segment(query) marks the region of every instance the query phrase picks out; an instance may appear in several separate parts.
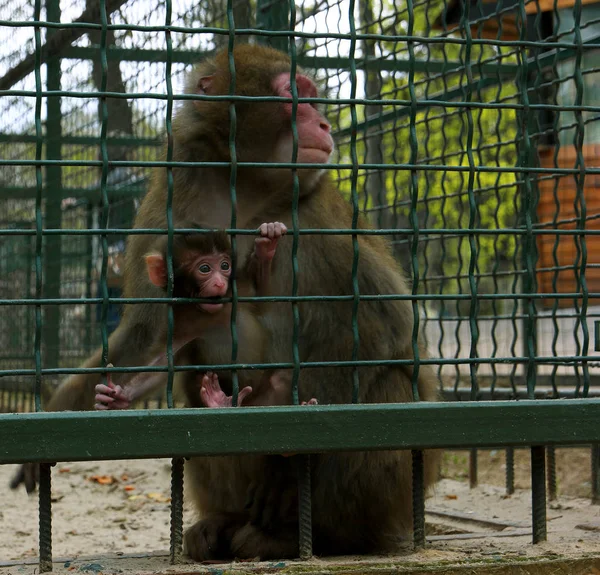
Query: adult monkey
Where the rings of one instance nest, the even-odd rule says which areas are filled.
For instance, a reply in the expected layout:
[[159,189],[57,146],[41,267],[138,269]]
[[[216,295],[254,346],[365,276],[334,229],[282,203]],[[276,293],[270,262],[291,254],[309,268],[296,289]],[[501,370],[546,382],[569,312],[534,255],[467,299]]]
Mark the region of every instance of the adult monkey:
[[[296,485],[280,479],[290,472],[290,458],[259,456],[193,458],[186,467],[202,519],[185,533],[186,550],[193,559],[294,557],[298,555]],[[409,535],[412,522],[410,453],[394,451],[314,455],[312,459],[313,530],[315,554],[364,553],[394,551],[401,538]],[[236,160],[246,162],[290,162],[292,148],[291,103],[237,101]],[[173,159],[177,161],[230,161],[230,130],[229,101],[186,101],[173,121]],[[350,235],[301,235],[298,253],[298,294],[305,296],[352,294],[353,245]],[[211,228],[228,226],[231,217],[230,168],[192,167],[174,169],[173,215],[175,223],[192,220]],[[408,300],[361,301],[358,310],[359,360],[412,359],[413,310]],[[262,221],[280,221],[292,228],[293,177],[291,169],[237,167],[237,226],[256,229]],[[322,302],[300,302],[300,361],[345,361],[353,359],[352,301]],[[290,96],[290,61],[286,54],[264,47],[244,45],[234,49],[236,94],[247,96]],[[299,221],[303,228],[351,228],[353,212],[326,172],[318,167],[299,170]],[[377,235],[359,236],[360,258],[356,274],[361,295],[411,293],[386,241]],[[119,328],[110,338],[109,361],[116,365],[137,364],[136,350],[142,350],[163,317],[149,304],[128,305]],[[361,403],[412,402],[411,367],[380,366],[359,368]],[[352,400],[352,368],[333,367],[301,370],[299,388],[301,402],[316,396],[321,404],[348,403]],[[297,103],[298,162],[327,163],[333,149],[329,125],[311,103]],[[125,277],[125,297],[160,297],[160,290],[148,282],[143,257],[154,238],[135,234],[129,239]],[[266,307],[262,318],[276,344],[269,351],[269,361],[291,361],[293,318],[289,302]],[[227,51],[202,64],[190,78],[187,94],[228,95],[231,82]],[[92,409],[98,375],[77,375],[67,380],[57,391],[48,409]],[[158,168],[136,219],[135,227],[166,227],[167,171]],[[270,290],[275,295],[292,295],[291,242],[283,241],[274,259]],[[436,400],[438,382],[431,367],[421,365],[417,379],[421,400]],[[313,81],[298,73],[296,83],[300,98],[318,95]],[[432,452],[425,454],[425,478],[428,486],[436,479],[438,456]],[[248,485],[269,502],[262,513],[256,501],[245,504]],[[240,266],[250,250],[251,236],[238,236]],[[197,390],[196,375],[188,373],[186,385]],[[85,366],[101,366],[99,351]],[[193,342],[183,352],[193,355]],[[359,226],[369,227],[361,218]]]

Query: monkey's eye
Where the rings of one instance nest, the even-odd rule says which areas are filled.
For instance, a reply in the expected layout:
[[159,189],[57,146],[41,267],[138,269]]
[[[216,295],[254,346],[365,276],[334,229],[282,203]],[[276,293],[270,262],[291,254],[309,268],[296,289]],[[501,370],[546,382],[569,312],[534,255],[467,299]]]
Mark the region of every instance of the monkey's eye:
[[221,270],[224,271],[229,271],[230,269],[230,264],[229,262],[224,260],[224,261],[221,262]]
[[200,273],[206,274],[210,273],[211,269],[209,265],[207,264],[201,264],[198,269],[199,269]]

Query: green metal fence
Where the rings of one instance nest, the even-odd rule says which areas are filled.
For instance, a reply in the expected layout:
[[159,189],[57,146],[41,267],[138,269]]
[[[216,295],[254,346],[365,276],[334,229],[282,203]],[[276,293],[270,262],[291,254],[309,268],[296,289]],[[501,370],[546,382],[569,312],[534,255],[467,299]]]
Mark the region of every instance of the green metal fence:
[[[599,113],[600,5],[581,1],[528,2],[343,0],[296,4],[283,0],[142,3],[131,0],[46,1],[0,0],[0,411],[35,411],[39,413],[0,415],[0,462],[43,461],[40,488],[40,563],[43,570],[51,569],[49,463],[62,460],[173,456],[174,460],[172,559],[180,556],[182,456],[224,453],[216,438],[225,421],[228,429],[253,428],[252,440],[232,435],[226,453],[269,453],[401,448],[415,450],[415,543],[424,544],[422,500],[418,483],[421,448],[472,448],[472,474],[476,474],[476,447],[506,446],[508,462],[515,447],[532,447],[534,542],[545,539],[545,446],[570,445],[600,443],[599,356],[592,325],[600,316],[600,153]],[[119,297],[107,292],[111,277],[119,278],[117,258],[152,169],[161,166],[159,150],[183,89],[183,75],[194,63],[218,50],[242,42],[267,43],[283,50],[321,81],[338,150],[332,168],[343,194],[391,240],[399,261],[412,279],[414,309],[427,343],[443,384],[444,397],[454,404],[324,406],[312,412],[293,407],[199,413],[182,410],[96,414],[42,412],[44,398],[64,374],[82,372],[78,367],[94,348],[104,346]],[[145,438],[127,445],[93,440],[121,436]],[[201,419],[205,430],[201,442],[185,433]],[[594,494],[598,500],[598,447],[593,448]],[[302,556],[310,555],[310,537],[303,531]],[[294,220],[294,239],[320,230],[302,230]],[[297,354],[292,369],[310,369]],[[345,431],[358,425],[363,433],[352,437]],[[238,229],[232,213],[231,232],[256,233]],[[356,229],[327,231],[356,236]],[[76,428],[78,441],[64,439]],[[492,423],[482,430],[482,417]]]

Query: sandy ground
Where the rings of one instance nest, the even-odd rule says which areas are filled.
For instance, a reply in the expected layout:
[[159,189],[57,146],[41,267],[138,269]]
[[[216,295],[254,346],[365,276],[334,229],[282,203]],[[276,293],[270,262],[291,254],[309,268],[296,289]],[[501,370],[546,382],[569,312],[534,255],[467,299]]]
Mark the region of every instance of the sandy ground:
[[[557,490],[559,495],[586,498],[591,497],[591,464],[589,448],[564,448],[556,450],[556,466]],[[478,477],[479,483],[499,486],[505,486],[506,467],[505,462],[505,451],[501,449],[478,451]],[[450,451],[445,454],[442,470],[442,477],[468,481],[468,451]],[[515,450],[515,489],[529,489],[531,485],[530,474],[530,451],[526,449]]]
[[[581,497],[590,491],[589,450],[559,450],[559,500],[548,505],[549,543],[531,546],[530,524],[530,492],[521,488],[511,498],[504,495],[503,451],[480,452],[480,486],[471,491],[465,481],[467,456],[464,451],[446,454],[443,472],[446,477],[438,485],[433,496],[427,500],[429,545],[426,552],[410,557],[415,561],[463,560],[474,557],[525,557],[542,555],[549,557],[579,557],[589,553],[600,553],[600,507]],[[59,464],[53,470],[53,557],[78,561],[95,572],[129,572],[122,560],[113,570],[102,563],[110,556],[156,553],[164,556],[150,569],[169,568],[165,556],[169,547],[170,460],[126,460]],[[35,573],[37,551],[37,496],[27,496],[24,490],[12,491],[5,487],[17,466],[0,465],[0,574]],[[527,451],[517,452],[517,487],[527,487]],[[183,522],[188,527],[194,520],[193,510],[186,505]],[[17,567],[7,565],[11,560],[30,565]],[[74,570],[70,562],[55,567]],[[143,568],[138,564],[130,571],[143,572]]]
[[[53,554],[59,556],[83,555],[122,552],[146,552],[169,549],[170,460],[134,460],[67,463],[58,464],[52,471],[53,522]],[[37,556],[38,527],[37,514],[37,496],[28,496],[23,488],[13,491],[5,487],[17,466],[4,464],[0,468],[0,561]],[[186,508],[186,524],[193,522],[193,514]]]

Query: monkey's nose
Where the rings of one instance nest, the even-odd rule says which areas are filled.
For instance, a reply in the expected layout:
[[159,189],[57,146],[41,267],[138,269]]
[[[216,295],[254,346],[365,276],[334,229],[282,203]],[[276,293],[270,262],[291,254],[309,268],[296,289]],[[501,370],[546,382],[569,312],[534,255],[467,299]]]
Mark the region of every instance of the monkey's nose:
[[324,121],[323,120],[320,124],[320,129],[324,131],[326,134],[330,133],[331,127],[329,123]]

